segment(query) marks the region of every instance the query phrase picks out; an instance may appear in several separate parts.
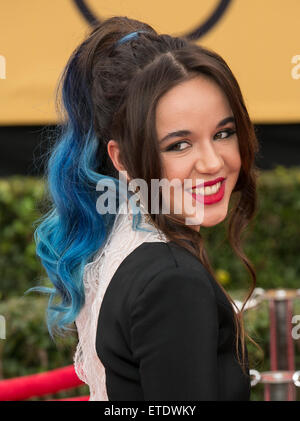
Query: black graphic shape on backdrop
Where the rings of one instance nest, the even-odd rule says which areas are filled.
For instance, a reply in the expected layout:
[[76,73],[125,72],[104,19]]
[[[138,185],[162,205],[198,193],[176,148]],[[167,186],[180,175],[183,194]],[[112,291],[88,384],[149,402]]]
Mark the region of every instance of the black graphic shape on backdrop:
[[[218,4],[209,17],[192,31],[182,35],[186,37],[191,40],[196,40],[205,35],[208,31],[212,29],[222,17],[227,9],[232,0],[219,0]],[[73,0],[74,4],[82,15],[91,26],[95,26],[102,21],[96,16],[88,5],[87,5],[85,0]]]

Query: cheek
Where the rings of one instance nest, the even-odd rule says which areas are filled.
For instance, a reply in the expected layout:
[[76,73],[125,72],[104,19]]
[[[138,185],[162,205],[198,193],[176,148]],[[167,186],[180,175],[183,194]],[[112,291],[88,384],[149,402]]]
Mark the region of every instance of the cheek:
[[241,159],[239,153],[232,155],[231,160],[231,167],[232,171],[234,171],[239,172],[241,167]]
[[166,179],[171,180],[177,178],[183,181],[184,179],[189,177],[190,170],[189,166],[189,162],[191,162],[191,160],[187,160],[187,162],[183,159],[180,160],[169,157],[162,159],[163,169],[163,178],[168,178]]
[[241,167],[241,160],[239,148],[238,144],[237,143],[232,145],[233,146],[223,151],[223,158],[225,162],[225,164],[231,172],[239,172]]

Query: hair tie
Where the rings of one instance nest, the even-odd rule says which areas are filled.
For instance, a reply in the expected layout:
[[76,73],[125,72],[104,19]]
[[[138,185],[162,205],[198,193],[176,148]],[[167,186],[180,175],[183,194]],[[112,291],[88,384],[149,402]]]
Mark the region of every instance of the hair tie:
[[137,37],[139,33],[145,33],[148,31],[140,30],[138,31],[132,32],[124,36],[119,40],[116,43],[117,45],[122,44],[127,41],[129,40]]

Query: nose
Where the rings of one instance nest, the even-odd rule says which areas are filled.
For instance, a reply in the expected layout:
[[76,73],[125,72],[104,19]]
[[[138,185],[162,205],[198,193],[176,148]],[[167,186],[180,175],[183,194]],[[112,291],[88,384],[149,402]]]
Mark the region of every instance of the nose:
[[208,140],[209,141],[203,143],[195,153],[196,154],[195,159],[195,168],[198,173],[202,173],[213,174],[220,173],[220,171],[224,165],[224,161],[221,154],[217,149],[216,144]]

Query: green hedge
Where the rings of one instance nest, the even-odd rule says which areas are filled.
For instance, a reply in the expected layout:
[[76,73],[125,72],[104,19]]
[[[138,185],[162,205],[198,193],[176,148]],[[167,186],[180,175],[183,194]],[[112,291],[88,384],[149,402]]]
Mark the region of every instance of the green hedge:
[[38,278],[46,275],[35,253],[35,245],[33,237],[34,223],[42,214],[44,188],[44,184],[42,180],[31,177],[22,177],[16,176],[4,179],[0,179],[0,224],[1,228],[0,251],[0,299],[5,299],[9,297],[23,295],[24,291],[36,283]]
[[[64,338],[58,338],[56,344],[51,340],[47,331],[45,316],[47,298],[40,294],[34,293],[24,296],[24,292],[32,286],[49,284],[44,270],[35,254],[35,245],[33,239],[33,232],[37,219],[48,210],[47,203],[43,200],[45,187],[41,179],[25,177],[11,177],[0,180],[0,222],[1,228],[0,251],[0,314],[5,316],[7,336],[5,340],[0,340],[0,378],[9,378],[44,371],[71,364],[77,341],[77,337],[75,333]],[[257,286],[267,289],[276,287],[291,288],[299,288],[300,268],[298,237],[300,239],[299,213],[300,207],[300,168],[286,169],[278,166],[275,170],[262,172],[258,184],[259,211],[255,219],[245,234],[244,249],[247,255],[253,263],[257,274]],[[205,238],[210,257],[219,279],[234,298],[242,299],[250,286],[250,274],[225,242],[224,222],[214,227],[202,229],[202,234]],[[249,311],[245,315],[246,327],[251,336],[265,350],[265,358],[262,362],[260,356],[253,344],[248,343],[251,367],[261,371],[269,370],[269,324],[267,304],[263,303],[258,309]],[[53,397],[71,396],[88,393],[87,386],[82,386],[77,390],[58,394]],[[252,392],[252,400],[263,400],[262,385],[257,385]],[[300,348],[299,341],[295,341],[296,361],[296,368],[300,368],[299,352]],[[297,299],[294,304],[296,314],[300,314],[300,303]]]

